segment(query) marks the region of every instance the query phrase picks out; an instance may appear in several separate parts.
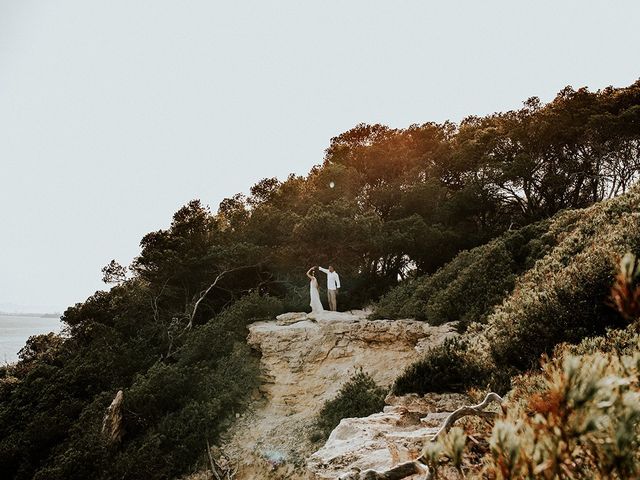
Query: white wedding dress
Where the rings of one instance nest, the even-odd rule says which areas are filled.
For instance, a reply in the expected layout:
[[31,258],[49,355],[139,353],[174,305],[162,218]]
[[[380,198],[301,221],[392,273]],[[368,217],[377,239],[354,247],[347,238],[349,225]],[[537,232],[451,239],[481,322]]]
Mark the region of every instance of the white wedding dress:
[[318,286],[318,282],[316,278],[310,279],[310,304],[312,311],[311,313],[319,313],[324,311],[324,309],[320,298]]

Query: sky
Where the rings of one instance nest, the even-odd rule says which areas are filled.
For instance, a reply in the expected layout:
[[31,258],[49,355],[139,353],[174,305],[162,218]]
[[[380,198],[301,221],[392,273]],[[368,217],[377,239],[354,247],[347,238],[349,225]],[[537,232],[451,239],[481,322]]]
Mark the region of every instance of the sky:
[[113,258],[126,265],[139,253],[139,241],[146,232],[168,227],[174,211],[196,197],[216,210],[219,202],[266,177],[304,174],[321,160],[331,138],[361,122],[401,127],[429,121],[459,120],[470,114],[481,115],[519,107],[526,98],[536,96],[547,102],[564,86],[598,88],[629,85],[640,77],[640,2],[633,1],[347,1],[180,1],[0,0],[0,310],[61,311],[102,288],[100,269]]

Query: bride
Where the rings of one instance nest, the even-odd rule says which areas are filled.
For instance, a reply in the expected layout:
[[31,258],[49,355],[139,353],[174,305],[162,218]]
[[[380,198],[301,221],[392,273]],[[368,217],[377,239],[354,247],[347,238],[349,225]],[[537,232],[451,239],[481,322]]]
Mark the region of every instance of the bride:
[[319,313],[324,311],[324,309],[320,299],[318,283],[317,279],[315,277],[315,267],[311,267],[306,274],[310,281],[310,304],[312,311],[311,313]]

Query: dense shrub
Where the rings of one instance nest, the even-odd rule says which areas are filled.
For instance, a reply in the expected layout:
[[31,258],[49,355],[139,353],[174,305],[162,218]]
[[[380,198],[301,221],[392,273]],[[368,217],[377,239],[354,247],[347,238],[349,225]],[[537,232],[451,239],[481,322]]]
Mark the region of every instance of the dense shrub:
[[[153,318],[137,317],[138,329],[149,332],[148,338],[121,336],[121,329],[130,329],[123,317],[114,322],[110,314],[123,312],[103,310],[100,317],[87,318],[82,311],[72,313],[76,332],[92,339],[78,346],[77,337],[64,340],[34,339],[23,352],[25,359],[15,367],[5,368],[0,383],[0,463],[7,478],[52,480],[93,478],[154,479],[173,478],[204,461],[207,441],[214,443],[239,411],[244,408],[258,382],[258,361],[245,343],[246,325],[252,321],[271,318],[282,310],[280,300],[252,293],[243,297],[202,325],[196,325],[174,339],[174,348],[168,356],[162,333]],[[118,389],[124,392],[124,436],[120,445],[108,446],[101,434],[101,422],[106,409]],[[126,290],[115,289],[98,300],[110,299],[106,305],[115,305],[123,300],[114,298]],[[142,341],[150,346],[145,350]]]
[[461,321],[461,330],[472,321],[483,321],[491,311],[492,307],[500,303],[513,289],[517,275],[528,269],[554,245],[557,237],[548,233],[551,222],[544,221],[515,231],[511,231],[485,245],[461,253],[453,260],[433,274],[404,282],[390,291],[375,304],[373,316],[377,318],[414,318],[427,321],[435,325],[452,321]]
[[319,413],[316,421],[317,435],[321,438],[327,438],[331,432],[340,422],[342,418],[363,417],[381,411],[384,406],[384,399],[386,395],[386,390],[378,386],[370,375],[360,370],[353,375],[341,388],[334,399],[327,401]]
[[[576,343],[587,337],[602,334],[608,328],[626,326],[626,320],[609,306],[608,298],[614,278],[616,261],[626,251],[640,251],[640,189],[635,188],[627,194],[583,210],[563,212],[550,220],[540,239],[533,238],[520,244],[534,249],[534,254],[520,253],[521,264],[529,267],[515,280],[513,291],[487,313],[485,324],[475,325],[460,341],[466,346],[458,353],[444,347],[428,352],[425,358],[410,367],[398,380],[396,388],[401,392],[458,391],[469,386],[489,386],[498,390],[508,390],[508,378],[515,373],[535,366],[542,354],[551,354],[557,344],[564,342]],[[501,238],[485,246],[462,254],[443,269],[441,275],[453,286],[431,291],[432,297],[420,307],[428,312],[436,298],[447,298],[447,292],[464,292],[457,286],[471,266],[485,265],[492,272],[491,262],[483,262],[492,253],[517,251],[505,247],[506,241]],[[460,311],[471,311],[482,303],[475,296],[484,296],[480,290],[473,290],[468,299],[454,294],[446,303],[452,310],[462,304]],[[485,375],[467,375],[469,358],[477,358]],[[402,287],[401,294],[392,292],[394,301],[407,294],[417,297],[421,287]],[[491,290],[491,273],[483,277],[487,292]],[[439,272],[422,283],[431,289]],[[461,279],[452,274],[451,266],[459,264]],[[534,258],[544,252],[543,256],[534,262]],[[541,228],[536,225],[527,228]]]
[[621,356],[626,355],[630,355],[637,351],[640,347],[640,335],[636,328],[628,328],[624,329],[608,329],[605,335],[585,338],[579,344],[563,344],[559,345],[554,353],[555,358],[566,354],[575,356],[582,355],[589,355],[599,352],[607,354],[613,354]]
[[640,247],[640,189],[635,189],[627,195],[595,205],[582,211],[572,230],[563,236],[557,246],[531,269],[519,278],[514,291],[489,317],[487,327],[484,331],[496,365],[508,365],[522,370],[531,367],[543,353],[550,354],[557,343],[564,342],[575,343],[586,337],[603,333],[607,327],[618,327],[626,325],[624,319],[607,305],[617,261],[627,251],[638,251]]
[[446,340],[440,345],[430,349],[422,360],[412,364],[396,379],[392,389],[395,394],[417,393],[422,394],[430,392],[463,392],[473,385],[481,385],[488,380],[488,370],[469,350],[469,343],[459,337],[454,337]]
[[624,356],[599,352],[581,356],[563,355],[544,367],[544,374],[521,380],[512,395],[516,401],[510,402],[509,416],[495,424],[490,440],[491,453],[487,455],[484,475],[498,479],[525,478],[637,478],[640,473],[640,353],[637,347],[633,354]]
[[578,478],[638,478],[640,471],[640,338],[638,334],[640,323],[640,269],[634,255],[627,254],[623,257],[612,291],[612,305],[629,324],[625,329],[607,331],[606,335],[584,339],[577,345],[564,344],[557,347],[552,360],[545,364],[541,373],[523,375],[516,380],[514,389],[509,395],[510,406],[507,417],[495,424],[491,437],[491,454],[486,456],[484,474],[496,479],[519,478],[530,478],[534,476]]
[[[505,409],[496,413],[497,419],[487,432],[486,423],[469,418],[465,419],[465,431],[476,439],[470,443],[460,428],[458,445],[453,456],[450,441],[454,431],[430,445],[426,451],[426,459],[431,468],[444,472],[449,464],[465,471],[464,478],[505,480],[526,478],[617,479],[639,478],[640,470],[640,349],[637,334],[629,330],[622,332],[611,332],[593,342],[586,341],[577,349],[590,352],[578,355],[570,353],[574,348],[559,348],[553,358],[543,365],[542,370],[514,378],[514,387],[505,398]],[[628,340],[622,340],[624,353],[617,349],[623,336]],[[635,338],[635,345],[631,346],[630,338]]]
[[[464,478],[504,480],[526,478],[619,479],[640,478],[640,314],[640,266],[634,255],[628,254],[623,259],[612,292],[612,305],[629,324],[625,329],[609,330],[602,336],[586,338],[576,345],[564,344],[557,346],[551,359],[545,359],[541,369],[527,372],[514,378],[514,387],[504,399],[503,409],[494,413],[497,419],[488,432],[485,423],[469,418],[465,419],[465,430],[476,439],[469,443],[462,429],[440,438],[425,450],[424,459],[431,469],[430,476],[436,477],[450,465],[461,472],[464,465]],[[452,436],[457,438],[457,448],[451,450]],[[477,441],[481,437],[487,438],[489,442]]]

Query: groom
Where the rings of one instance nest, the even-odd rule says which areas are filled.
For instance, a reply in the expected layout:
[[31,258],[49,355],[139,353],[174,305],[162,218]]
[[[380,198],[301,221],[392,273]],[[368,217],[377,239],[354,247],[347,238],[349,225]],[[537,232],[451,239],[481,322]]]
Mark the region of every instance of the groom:
[[331,311],[337,311],[337,291],[340,287],[340,282],[338,274],[334,270],[333,266],[329,265],[328,269],[321,267],[318,269],[327,275],[327,288],[329,307]]

